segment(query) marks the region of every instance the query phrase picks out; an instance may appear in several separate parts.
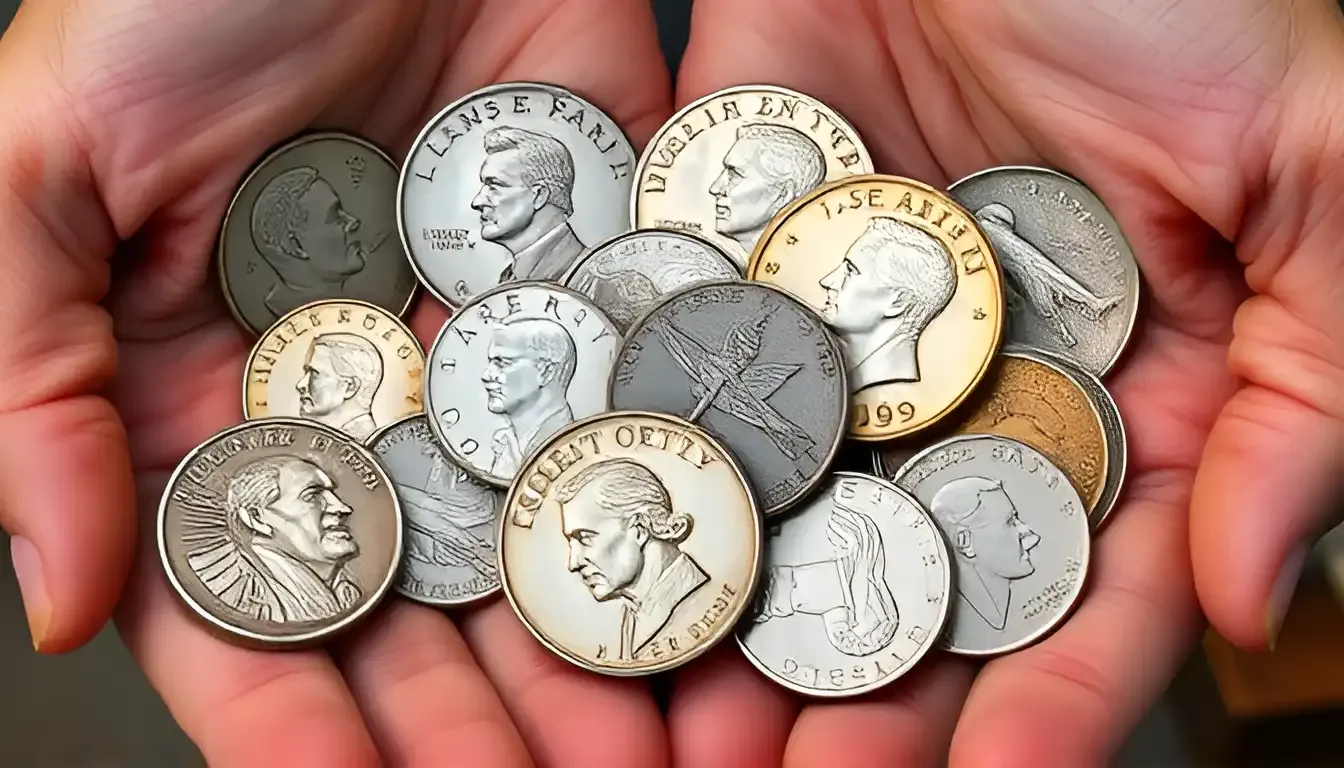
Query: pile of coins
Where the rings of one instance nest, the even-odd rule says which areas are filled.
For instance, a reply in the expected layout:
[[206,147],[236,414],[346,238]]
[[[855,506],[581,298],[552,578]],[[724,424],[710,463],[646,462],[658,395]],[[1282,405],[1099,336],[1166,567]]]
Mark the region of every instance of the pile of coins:
[[[400,167],[369,141],[338,133],[303,134],[264,157],[242,182],[220,231],[220,281],[238,322],[259,336],[244,371],[243,422],[206,440],[180,463],[161,499],[158,528],[162,564],[179,597],[228,641],[272,648],[311,646],[366,619],[389,590],[430,605],[457,606],[504,594],[521,621],[551,652],[607,675],[653,674],[687,663],[730,635],[760,672],[788,688],[821,696],[858,695],[895,680],[935,647],[976,657],[1007,653],[1041,639],[1068,616],[1086,585],[1091,540],[1117,502],[1126,471],[1123,419],[1101,380],[1121,358],[1137,314],[1140,276],[1132,252],[1104,204],[1077,179],[1043,168],[994,167],[939,190],[915,180],[877,173],[857,131],[833,109],[802,93],[767,85],[731,87],[689,104],[662,127],[640,158],[608,115],[575,93],[549,85],[505,82],[452,102],[426,125]],[[420,285],[454,309],[427,353],[403,321]]]

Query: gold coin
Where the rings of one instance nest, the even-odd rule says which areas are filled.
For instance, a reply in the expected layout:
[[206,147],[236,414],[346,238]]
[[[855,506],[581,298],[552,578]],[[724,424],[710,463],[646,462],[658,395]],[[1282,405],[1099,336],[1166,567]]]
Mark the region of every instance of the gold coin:
[[363,442],[379,428],[422,411],[422,382],[425,360],[423,349],[411,331],[393,314],[373,304],[347,299],[312,302],[285,315],[263,334],[254,347],[247,362],[243,387],[244,415],[249,419],[276,416],[308,418],[333,427]]
[[967,398],[984,376],[999,347],[1004,327],[1004,298],[1001,268],[990,244],[971,214],[946,195],[923,183],[895,176],[867,175],[830,182],[796,201],[777,216],[758,242],[748,268],[747,278],[777,284],[819,310],[844,344],[852,396],[850,437],[860,440],[883,440],[909,435],[936,424]]
[[873,172],[873,163],[855,128],[830,107],[803,93],[772,85],[741,85],[717,91],[687,105],[666,122],[645,149],[638,164],[631,205],[635,227],[691,232],[715,243],[743,269],[756,240],[774,216],[789,203],[826,181]]

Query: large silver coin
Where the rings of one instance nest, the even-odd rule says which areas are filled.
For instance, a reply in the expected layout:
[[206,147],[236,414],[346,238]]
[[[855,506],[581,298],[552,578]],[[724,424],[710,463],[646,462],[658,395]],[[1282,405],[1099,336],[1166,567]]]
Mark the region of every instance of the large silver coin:
[[971,656],[986,656],[1011,652],[1038,641],[1060,624],[1072,609],[1084,587],[1089,564],[1091,536],[1084,504],[1067,476],[1038,451],[1014,439],[990,435],[962,435],[935,444],[908,462],[894,481],[927,508],[944,535],[955,560],[957,598],[941,643],[950,651]]
[[767,676],[794,691],[817,696],[846,696],[866,693],[891,682],[912,668],[937,642],[949,613],[952,566],[945,542],[925,510],[907,493],[888,482],[860,473],[836,472],[811,503],[775,523],[766,540],[765,571],[749,621],[740,623],[736,638],[750,661]]
[[1081,182],[1053,170],[1025,167],[992,168],[961,179],[949,187],[948,194],[974,214],[1003,266],[1010,317],[1004,342],[1017,342],[1065,356],[1095,375],[1102,376],[1114,366],[1128,343],[1138,313],[1140,276],[1136,259],[1121,229],[1101,200]]
[[592,302],[577,292],[549,283],[528,281],[499,286],[482,294],[456,312],[442,328],[430,351],[425,377],[425,408],[432,430],[456,463],[486,483],[507,488],[530,452],[572,421],[605,411],[606,384],[622,339],[618,330]]
[[419,413],[389,425],[370,438],[369,447],[381,460],[391,479],[404,516],[404,550],[395,588],[405,597],[428,604],[448,606],[461,605],[493,594],[500,586],[497,563],[495,525],[504,493],[475,479],[451,461],[431,431],[426,417]]
[[741,278],[738,268],[719,248],[695,236],[663,230],[635,230],[609,239],[591,249],[576,262],[564,279],[564,284],[586,295],[603,310],[623,334],[634,321],[657,302],[660,297],[678,288],[700,281]]
[[619,127],[599,108],[563,88],[543,84],[519,82],[490,85],[453,102],[431,119],[416,139],[402,170],[397,196],[398,221],[405,248],[421,280],[443,302],[455,308],[495,285],[512,280],[559,281],[585,248],[629,228],[630,195],[637,156]]
[[841,349],[820,315],[781,289],[764,283],[718,281],[695,284],[667,296],[629,331],[610,381],[611,408],[657,411],[683,416],[723,442],[745,466],[767,514],[779,513],[798,501],[821,483],[838,450],[847,425],[849,394]]

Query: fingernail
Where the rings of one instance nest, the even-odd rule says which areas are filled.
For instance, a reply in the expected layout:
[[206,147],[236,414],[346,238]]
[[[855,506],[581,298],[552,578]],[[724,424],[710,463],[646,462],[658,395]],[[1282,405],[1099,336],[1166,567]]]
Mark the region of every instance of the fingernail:
[[46,588],[39,554],[30,541],[20,536],[13,536],[11,540],[11,557],[25,608],[33,643],[34,649],[40,651],[42,644],[45,640],[50,620],[50,603]]
[[1310,547],[1304,543],[1290,551],[1283,564],[1269,595],[1265,610],[1265,624],[1268,646],[1272,652],[1276,647],[1280,632],[1293,598]]

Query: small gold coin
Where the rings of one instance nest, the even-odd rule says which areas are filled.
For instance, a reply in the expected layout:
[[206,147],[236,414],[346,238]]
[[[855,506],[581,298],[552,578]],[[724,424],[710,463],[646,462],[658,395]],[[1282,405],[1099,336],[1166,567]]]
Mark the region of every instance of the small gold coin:
[[1001,268],[989,243],[971,214],[944,194],[923,183],[895,176],[869,175],[842,179],[819,187],[782,211],[758,241],[747,271],[748,278],[777,284],[819,310],[844,344],[852,396],[850,436],[859,440],[883,440],[910,435],[938,423],[970,395],[987,371],[999,347],[1004,326],[1004,298]]
[[422,412],[422,381],[425,359],[423,349],[413,333],[393,314],[370,303],[352,300],[325,300],[308,304],[285,315],[263,334],[254,347],[246,365],[243,390],[244,412],[246,419],[279,416],[307,418],[331,426],[360,441],[366,441],[377,429],[410,415]]

